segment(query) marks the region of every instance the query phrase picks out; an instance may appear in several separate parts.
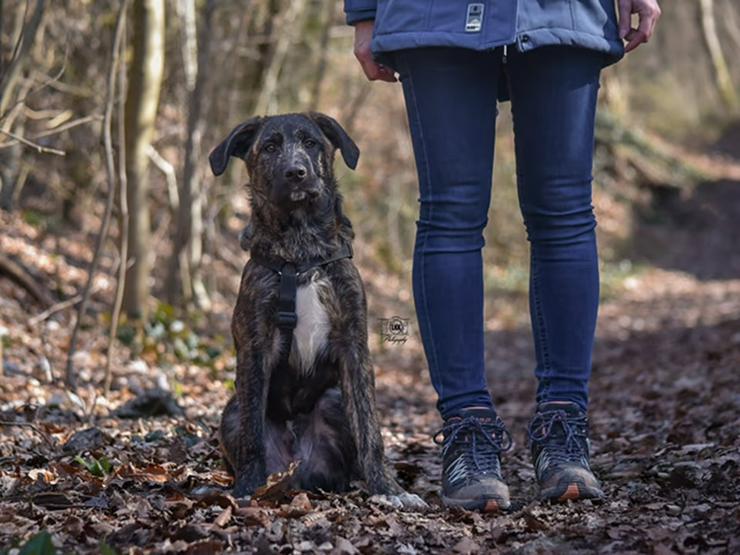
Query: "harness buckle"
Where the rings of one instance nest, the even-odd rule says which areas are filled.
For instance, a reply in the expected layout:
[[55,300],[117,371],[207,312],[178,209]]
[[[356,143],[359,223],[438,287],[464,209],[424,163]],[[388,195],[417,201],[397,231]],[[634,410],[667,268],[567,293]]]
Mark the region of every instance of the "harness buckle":
[[295,328],[297,324],[297,314],[294,312],[282,311],[278,311],[277,316],[277,324],[279,328]]

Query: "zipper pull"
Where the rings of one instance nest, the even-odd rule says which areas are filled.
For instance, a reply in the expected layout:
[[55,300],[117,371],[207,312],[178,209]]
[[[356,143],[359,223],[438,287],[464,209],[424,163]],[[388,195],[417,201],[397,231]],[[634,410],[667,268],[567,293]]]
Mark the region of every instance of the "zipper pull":
[[507,50],[508,46],[504,44],[503,48],[503,52],[502,63],[504,63],[504,65],[507,61]]

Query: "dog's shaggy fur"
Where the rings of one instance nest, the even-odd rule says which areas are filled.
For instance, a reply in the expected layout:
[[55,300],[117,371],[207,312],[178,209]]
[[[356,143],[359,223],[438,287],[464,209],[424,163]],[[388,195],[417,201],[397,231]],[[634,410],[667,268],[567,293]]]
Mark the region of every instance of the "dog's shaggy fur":
[[[344,258],[297,275],[297,319],[287,372],[276,372],[281,342],[276,320],[279,275],[251,259],[245,266],[231,328],[237,350],[236,394],[224,411],[220,430],[222,450],[235,475],[234,494],[240,496],[249,495],[264,483],[269,473],[286,469],[292,460],[302,461],[294,479],[298,488],[342,491],[354,477],[365,480],[370,493],[395,496],[403,505],[424,506],[420,498],[404,493],[386,467],[375,404],[374,376],[367,341],[367,302],[361,277],[351,259]],[[231,156],[244,159],[249,173],[252,216],[248,244],[252,254],[279,258],[299,264],[318,257],[326,258],[343,242],[351,244],[354,235],[350,221],[342,212],[342,198],[332,171],[335,149],[339,149],[346,164],[354,170],[359,156],[357,147],[337,121],[323,114],[312,113],[253,118],[237,127],[210,155],[211,166],[216,176],[224,172]]]

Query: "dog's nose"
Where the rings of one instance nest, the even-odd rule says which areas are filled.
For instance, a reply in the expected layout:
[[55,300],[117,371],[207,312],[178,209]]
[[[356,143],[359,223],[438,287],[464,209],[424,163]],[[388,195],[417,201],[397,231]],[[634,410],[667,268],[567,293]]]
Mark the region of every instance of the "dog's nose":
[[285,176],[287,179],[299,182],[303,180],[307,176],[307,171],[305,167],[300,165],[296,165],[287,169],[285,172]]

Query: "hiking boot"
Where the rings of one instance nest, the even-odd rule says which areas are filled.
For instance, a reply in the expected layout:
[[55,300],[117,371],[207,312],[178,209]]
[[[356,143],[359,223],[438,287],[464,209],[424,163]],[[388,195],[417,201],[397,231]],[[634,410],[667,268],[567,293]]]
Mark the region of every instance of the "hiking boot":
[[509,491],[501,476],[500,453],[511,448],[512,440],[502,421],[493,409],[483,408],[471,408],[445,420],[443,427],[434,436],[435,443],[442,446],[443,469],[442,474],[442,500],[445,505],[490,512],[508,508],[510,504]]
[[589,498],[603,498],[604,494],[599,483],[590,468],[589,461],[590,442],[588,438],[588,416],[573,402],[547,402],[539,405],[529,427],[529,437],[535,473],[540,489],[540,499],[561,501]]

